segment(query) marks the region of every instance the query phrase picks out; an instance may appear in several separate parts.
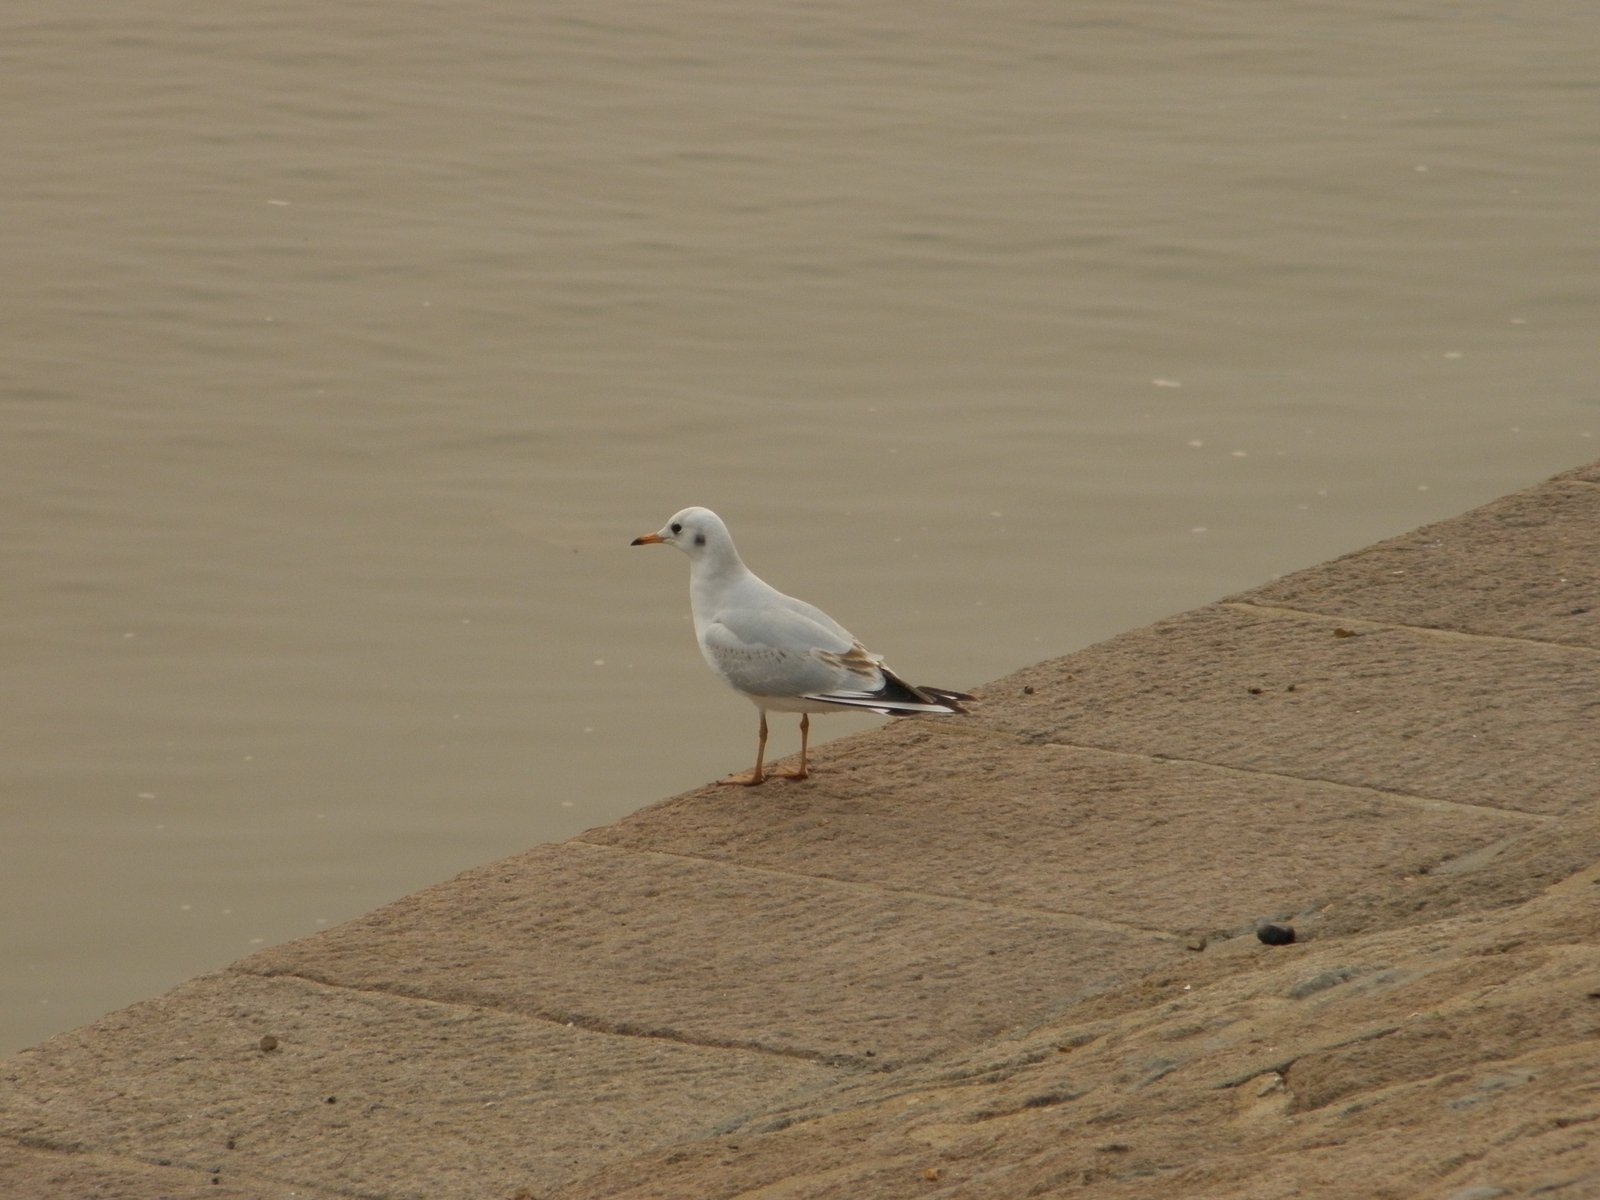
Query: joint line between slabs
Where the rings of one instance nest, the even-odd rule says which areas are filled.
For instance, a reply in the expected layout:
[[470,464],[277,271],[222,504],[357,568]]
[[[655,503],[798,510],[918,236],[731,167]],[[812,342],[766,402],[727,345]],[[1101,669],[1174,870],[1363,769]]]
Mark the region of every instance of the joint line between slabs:
[[1372,630],[1399,630],[1447,639],[1457,639],[1475,642],[1502,643],[1519,646],[1534,646],[1589,655],[1600,655],[1600,649],[1575,644],[1510,635],[1481,633],[1394,621],[1379,620],[1280,605],[1270,605],[1247,601],[1220,601],[1220,607],[1272,616],[1306,621],[1315,620],[1335,621],[1340,624]]
[[[64,1144],[44,1135],[27,1135],[0,1129],[0,1141],[43,1154],[57,1155],[69,1159],[105,1158],[114,1162],[162,1171],[175,1171],[218,1182],[217,1172],[194,1161],[185,1161],[169,1157],[150,1156],[102,1146],[91,1146],[78,1142]],[[271,1186],[287,1195],[295,1195],[295,1179],[244,1168],[226,1168],[228,1182],[242,1180]],[[338,1196],[356,1200],[383,1200],[388,1194],[351,1189],[337,1184],[319,1183],[315,1185],[317,1196]]]
[[292,970],[264,972],[234,967],[233,973],[266,980],[286,979],[338,992],[377,997],[478,1014],[490,1014],[545,1026],[576,1029],[586,1033],[640,1040],[660,1041],[691,1048],[760,1054],[765,1056],[807,1062],[830,1068],[876,1069],[876,1062],[859,1061],[847,1055],[832,1055],[819,1051],[788,1050],[750,1041],[722,1040],[690,1037],[675,1031],[631,1028],[627,1023],[579,1014],[509,1008],[486,1000],[446,999],[381,987],[336,982]]
[[1395,801],[1430,810],[1468,812],[1539,824],[1559,820],[1560,816],[1436,798],[1370,784],[1355,784],[1323,777],[1232,765],[1177,755],[1124,750],[1084,743],[1058,740],[1033,741],[1005,730],[969,726],[940,726],[940,732],[972,737],[983,736],[1014,743],[1019,749],[1055,748],[1119,758],[1129,758],[1154,764],[1173,763],[1253,776],[1310,783]]
[[1319,785],[1403,803],[1414,807],[1444,812],[1471,813],[1538,825],[1558,821],[1561,816],[1435,798],[1373,785],[1355,784],[1322,777],[1233,765],[1169,754],[1154,754],[1060,741],[1047,741],[1040,745],[1139,760],[1154,763],[1173,763],[1212,769],[1217,771]]
[[580,835],[563,844],[578,844],[590,849],[613,853],[652,855],[687,862],[704,863],[715,867],[807,881],[843,889],[919,899],[931,902],[1046,918],[1093,931],[1146,938],[1155,941],[1179,944],[1184,940],[1182,935],[1162,929],[1154,929],[1066,912],[1020,905],[1002,904],[959,896],[886,886],[873,883],[712,858],[702,855],[590,841]]

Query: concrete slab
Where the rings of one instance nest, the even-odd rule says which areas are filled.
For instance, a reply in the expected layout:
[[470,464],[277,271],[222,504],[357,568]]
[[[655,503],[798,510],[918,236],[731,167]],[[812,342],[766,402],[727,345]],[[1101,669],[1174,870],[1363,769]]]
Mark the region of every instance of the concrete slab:
[[1600,774],[1600,736],[1583,736],[1600,728],[1600,658],[1587,649],[1443,633],[1220,603],[1109,640],[1065,659],[1042,662],[979,690],[987,702],[976,720],[1026,739],[1185,759],[1468,804],[1554,815],[1593,803]]
[[[974,735],[977,728],[930,721],[831,744],[818,754],[812,779],[743,793],[715,787],[675,798],[582,836],[591,843],[657,850],[795,873],[809,873],[897,890],[1058,912],[1179,934],[1249,928],[1257,917],[1295,913],[1414,874],[1527,827],[1528,816],[1415,800],[1381,792],[1204,765]],[[931,789],[930,772],[945,784]]]
[[[833,1080],[834,1073],[802,1060],[601,1034],[500,1013],[233,972],[207,976],[15,1057],[0,1067],[0,1127],[7,1137],[36,1148],[66,1151],[58,1177],[95,1182],[102,1166],[78,1154],[119,1155],[137,1165],[173,1168],[158,1177],[136,1169],[134,1184],[154,1195],[182,1195],[195,1184],[236,1184],[238,1196],[309,1194],[433,1198],[445,1195],[511,1196],[522,1188],[537,1193],[593,1169],[596,1160],[706,1135],[751,1107]],[[37,1170],[22,1160],[12,1170]]]
[[881,1068],[928,1056],[1042,1016],[1184,952],[1180,946],[1148,935],[1102,930],[1065,916],[923,896],[623,848],[568,843],[539,848],[421,892],[331,931],[252,955],[236,969],[266,975],[290,974],[337,985],[530,1015],[587,1029],[864,1068]]
[[[554,1200],[694,1200],[707,1195],[804,1197],[808,1200],[1057,1196],[1367,1200],[1371,1197],[1452,1196],[1469,1187],[1503,1187],[1505,1195],[1590,1196],[1600,1183],[1595,1080],[1600,1057],[1593,1016],[1600,986],[1599,922],[1591,897],[1600,873],[1592,869],[1510,909],[1279,949],[1237,944],[1103,996],[1041,1027],[896,1073],[889,1089],[866,1078],[785,1111],[780,1119],[677,1154],[669,1164],[656,1155],[615,1164],[561,1191]],[[1591,821],[1577,832],[1594,854],[1598,825]]]
[[1241,594],[1230,599],[1372,621],[1400,623],[1600,649],[1600,486],[1575,478],[1552,481],[1443,522],[1434,524]]

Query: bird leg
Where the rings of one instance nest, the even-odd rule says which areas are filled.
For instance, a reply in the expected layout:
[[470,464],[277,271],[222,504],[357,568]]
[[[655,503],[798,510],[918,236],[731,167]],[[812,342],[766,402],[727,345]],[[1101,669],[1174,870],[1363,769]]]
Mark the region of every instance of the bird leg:
[[768,735],[768,727],[764,708],[761,709],[758,739],[758,753],[754,769],[750,772],[732,776],[718,781],[722,785],[730,785],[755,786],[761,784],[766,777],[763,771],[764,753]]
[[795,780],[801,780],[807,778],[809,773],[807,767],[807,753],[809,729],[809,714],[803,714],[800,725],[801,739],[800,761],[797,769],[775,770],[769,773],[771,777]]

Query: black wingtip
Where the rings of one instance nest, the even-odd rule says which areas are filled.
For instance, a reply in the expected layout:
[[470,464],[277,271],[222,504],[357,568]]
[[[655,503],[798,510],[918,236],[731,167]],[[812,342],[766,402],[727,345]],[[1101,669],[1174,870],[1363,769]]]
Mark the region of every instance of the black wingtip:
[[975,701],[975,697],[969,694],[943,689],[924,686],[919,686],[916,690],[927,696],[932,700],[946,705],[953,713],[964,714],[968,711],[961,705],[965,703],[971,703]]
[[971,695],[946,689],[924,686],[912,685],[900,678],[887,668],[879,665],[885,681],[884,687],[876,694],[886,700],[937,705],[954,714],[965,714],[962,702],[970,702],[975,699]]

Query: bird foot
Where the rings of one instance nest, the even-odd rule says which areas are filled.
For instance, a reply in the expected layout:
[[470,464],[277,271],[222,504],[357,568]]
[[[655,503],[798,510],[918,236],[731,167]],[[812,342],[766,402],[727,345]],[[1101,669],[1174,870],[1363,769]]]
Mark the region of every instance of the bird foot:
[[767,773],[767,778],[777,778],[796,781],[810,778],[809,770],[798,768],[791,769],[775,769]]
[[769,775],[752,771],[727,777],[717,781],[718,785],[733,786],[757,786],[764,782]]

